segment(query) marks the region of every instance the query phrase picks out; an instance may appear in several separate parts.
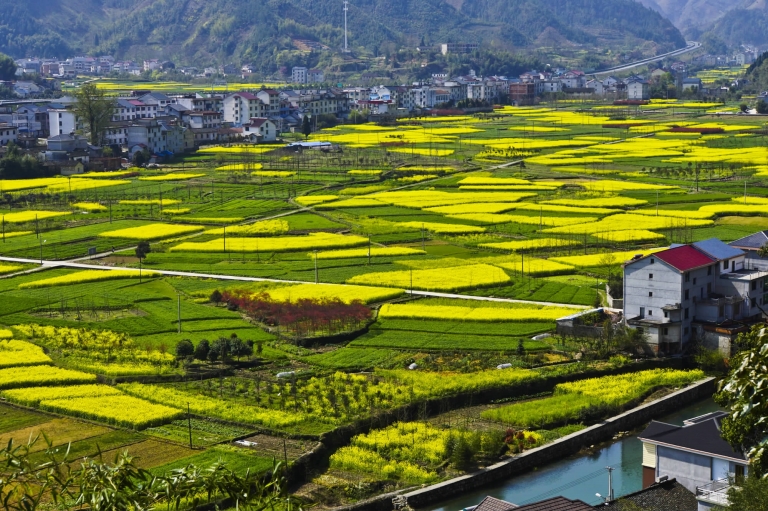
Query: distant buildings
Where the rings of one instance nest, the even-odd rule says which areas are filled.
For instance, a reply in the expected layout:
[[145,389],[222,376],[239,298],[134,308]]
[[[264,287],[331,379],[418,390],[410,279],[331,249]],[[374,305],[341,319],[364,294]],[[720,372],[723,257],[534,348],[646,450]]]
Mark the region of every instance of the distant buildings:
[[477,43],[444,43],[440,45],[440,50],[443,55],[451,53],[457,53],[461,54],[470,53],[479,49],[480,45]]

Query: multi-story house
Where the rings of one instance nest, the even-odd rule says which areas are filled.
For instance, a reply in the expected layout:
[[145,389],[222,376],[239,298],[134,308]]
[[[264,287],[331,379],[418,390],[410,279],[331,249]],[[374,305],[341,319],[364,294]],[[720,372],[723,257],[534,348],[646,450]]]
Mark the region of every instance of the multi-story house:
[[647,488],[656,483],[670,479],[674,479],[688,490],[696,495],[698,511],[707,511],[714,508],[728,505],[728,491],[734,482],[736,483],[748,473],[748,462],[743,453],[735,451],[720,435],[722,419],[728,414],[724,412],[714,412],[684,421],[682,426],[653,421],[649,425],[638,437],[643,445],[642,468],[643,487]]
[[319,69],[310,69],[307,73],[307,83],[319,84],[325,81],[324,72]]
[[303,84],[308,84],[308,69],[305,67],[296,66],[298,67],[292,67],[291,78],[292,83]]
[[650,97],[650,84],[645,80],[634,78],[632,78],[626,81],[627,95],[627,99],[632,100],[648,100]]
[[260,142],[272,142],[276,141],[278,134],[279,136],[277,125],[269,119],[261,117],[263,118],[252,118],[249,123],[243,126],[243,134],[247,137],[251,137]]
[[6,146],[8,143],[12,142],[16,143],[18,139],[18,129],[16,126],[6,123],[0,123],[0,146]]
[[49,121],[49,136],[67,135],[72,134],[78,129],[78,121],[74,112],[66,109],[52,109],[48,111]]
[[765,273],[745,266],[746,253],[714,238],[687,245],[681,245],[632,260],[624,264],[624,319],[628,327],[640,329],[646,334],[649,345],[655,351],[673,352],[681,350],[685,344],[698,337],[707,347],[730,351],[730,342],[752,322],[759,319],[764,299]]

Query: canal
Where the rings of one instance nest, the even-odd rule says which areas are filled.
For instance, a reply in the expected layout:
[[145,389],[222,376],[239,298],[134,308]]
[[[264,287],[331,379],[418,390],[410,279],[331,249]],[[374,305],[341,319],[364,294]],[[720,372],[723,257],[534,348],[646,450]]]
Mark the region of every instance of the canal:
[[[607,466],[613,467],[613,485],[616,498],[640,490],[642,485],[642,471],[641,467],[642,449],[641,443],[634,434],[603,447],[587,455],[575,455],[554,463],[549,464],[529,473],[467,493],[458,497],[428,507],[434,511],[458,511],[477,504],[486,496],[492,496],[519,505],[535,502],[557,496],[563,496],[570,499],[579,499],[592,505],[598,504],[603,500],[595,494],[608,495],[608,479]],[[664,422],[680,425],[687,419],[720,409],[713,400],[707,399],[657,419]]]

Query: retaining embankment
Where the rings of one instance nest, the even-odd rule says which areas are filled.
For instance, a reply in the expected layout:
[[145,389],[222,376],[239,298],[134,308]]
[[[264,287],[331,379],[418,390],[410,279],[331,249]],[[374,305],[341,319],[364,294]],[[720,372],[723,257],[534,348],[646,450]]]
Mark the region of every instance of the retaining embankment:
[[[407,500],[409,506],[415,508],[423,507],[471,490],[527,472],[535,468],[579,452],[583,447],[596,444],[610,439],[619,432],[632,430],[661,415],[665,415],[693,402],[710,396],[714,393],[716,380],[712,378],[706,378],[687,387],[652,402],[638,406],[630,410],[548,444],[525,452],[475,472],[421,489],[402,494]],[[387,495],[374,498],[338,509],[336,511],[390,511],[392,507],[392,495]]]

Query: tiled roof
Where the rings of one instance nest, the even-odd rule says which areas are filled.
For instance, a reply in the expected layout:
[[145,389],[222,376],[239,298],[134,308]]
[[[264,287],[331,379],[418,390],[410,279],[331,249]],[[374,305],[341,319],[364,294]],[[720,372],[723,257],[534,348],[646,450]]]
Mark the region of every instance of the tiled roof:
[[649,257],[655,257],[665,262],[676,269],[682,272],[714,263],[716,261],[692,246],[686,245],[679,247],[670,249],[653,254]]
[[515,508],[515,511],[594,511],[593,507],[580,500],[571,500],[561,496],[560,496]]
[[744,252],[727,244],[716,238],[709,239],[693,243],[693,246],[704,253],[713,258],[720,261],[744,255]]
[[760,231],[729,243],[730,247],[735,247],[741,249],[754,250],[758,250],[768,242],[768,231]]
[[474,511],[509,511],[518,507],[511,503],[489,496],[487,496],[475,509]]
[[701,421],[682,426],[678,426],[652,421],[649,426],[637,437],[641,440],[690,451],[695,451],[713,456],[722,457],[738,460],[745,460],[743,453],[737,453],[720,435],[720,425],[722,418],[727,414],[721,413],[715,413]]
[[614,510],[633,509],[640,511],[697,511],[698,505],[695,495],[674,479],[654,484],[647,488],[620,498],[600,507],[602,509]]

